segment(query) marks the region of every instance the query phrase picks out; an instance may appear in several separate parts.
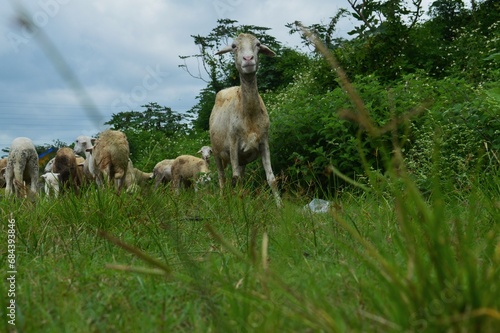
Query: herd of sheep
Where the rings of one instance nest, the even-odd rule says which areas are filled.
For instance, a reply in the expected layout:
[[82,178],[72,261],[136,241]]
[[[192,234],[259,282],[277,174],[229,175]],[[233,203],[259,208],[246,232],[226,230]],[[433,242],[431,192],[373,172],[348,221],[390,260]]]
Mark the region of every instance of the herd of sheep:
[[[52,194],[57,197],[60,192],[70,190],[78,194],[82,186],[95,182],[99,188],[113,183],[119,192],[124,188],[128,191],[136,191],[140,185],[151,179],[155,180],[156,188],[161,183],[172,182],[172,186],[178,191],[182,183],[188,186],[192,181],[196,190],[197,183],[209,180],[208,160],[211,154],[211,147],[205,146],[199,150],[203,158],[187,155],[182,155],[174,159],[167,159],[157,163],[152,173],[146,173],[134,167],[129,157],[129,145],[126,137],[123,132],[112,130],[106,130],[96,139],[85,136],[80,136],[76,139],[74,149],[67,147],[60,148],[52,159],[45,165],[44,172],[41,176],[45,184],[44,190],[47,196]],[[36,195],[38,186],[39,161],[34,145],[29,138],[20,137],[13,140],[8,158],[0,159],[0,167],[2,171],[0,179],[6,185],[5,196],[15,195],[21,197]],[[77,154],[85,154],[85,158]]]
[[[268,139],[269,117],[263,101],[258,92],[256,76],[259,53],[269,56],[275,56],[274,52],[258,41],[256,37],[250,34],[240,34],[231,45],[221,50],[217,54],[230,52],[234,54],[235,64],[240,76],[240,86],[224,89],[217,93],[214,106],[209,120],[211,147],[205,146],[200,149],[203,158],[187,155],[181,155],[174,159],[166,159],[156,164],[152,173],[146,173],[134,168],[130,159],[129,144],[123,131],[107,130],[101,133],[98,139],[82,136],[76,138],[74,149],[66,147],[59,149],[54,159],[47,164],[43,176],[46,192],[54,191],[56,195],[60,192],[70,190],[78,193],[82,185],[89,182],[96,182],[99,188],[112,183],[119,192],[124,188],[128,191],[133,190],[145,180],[154,178],[155,186],[171,181],[173,187],[177,193],[182,184],[194,183],[195,190],[198,183],[209,179],[208,159],[213,154],[217,169],[220,188],[225,187],[225,167],[230,164],[232,170],[233,184],[239,183],[243,177],[246,165],[260,157],[266,174],[267,181],[272,190],[277,206],[282,205],[275,177],[272,170]],[[8,158],[0,161],[0,174],[4,179],[6,186],[5,194],[21,196],[35,195],[37,191],[38,177],[38,156],[31,140],[20,136],[12,141]]]

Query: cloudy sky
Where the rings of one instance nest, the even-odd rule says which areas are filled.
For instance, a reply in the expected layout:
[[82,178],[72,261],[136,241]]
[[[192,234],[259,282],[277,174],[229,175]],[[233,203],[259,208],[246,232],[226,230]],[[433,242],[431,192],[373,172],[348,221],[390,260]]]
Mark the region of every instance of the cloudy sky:
[[[326,22],[342,7],[347,8],[347,0],[270,0],[254,1],[232,0],[135,0],[39,0],[31,1],[9,0],[0,4],[0,150],[9,146],[14,137],[27,136],[37,145],[49,144],[58,139],[69,144],[79,135],[95,135],[115,112],[133,110],[142,110],[140,106],[153,101],[183,113],[196,103],[195,97],[206,84],[192,77],[178,67],[182,62],[178,55],[190,55],[198,52],[191,35],[207,35],[217,24],[217,19],[226,18],[237,20],[239,24],[257,25],[272,28],[269,33],[289,47],[300,46],[300,36],[289,34],[286,24],[298,20],[306,24]],[[48,37],[85,88],[86,95],[77,94],[68,80],[61,77],[61,66],[54,66],[54,53],[49,57],[46,50],[48,44],[42,42],[44,35]],[[23,3],[28,17],[36,24],[32,32],[17,23],[18,12],[13,5]],[[338,36],[344,36],[354,25],[347,18],[338,28]],[[84,106],[96,105],[97,112],[90,111]]]

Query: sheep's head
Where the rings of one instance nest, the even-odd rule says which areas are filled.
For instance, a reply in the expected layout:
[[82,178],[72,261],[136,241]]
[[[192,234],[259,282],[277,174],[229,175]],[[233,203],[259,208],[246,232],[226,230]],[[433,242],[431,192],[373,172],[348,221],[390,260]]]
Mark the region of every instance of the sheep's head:
[[212,151],[211,147],[207,146],[203,146],[198,152],[200,154],[201,154],[203,159],[208,163],[209,163],[209,159],[212,153]]
[[242,34],[235,38],[232,44],[217,52],[216,54],[221,54],[233,51],[235,58],[235,64],[237,69],[240,74],[254,74],[258,69],[258,54],[261,53],[269,56],[273,56],[276,54],[270,49],[264,45],[254,36],[250,34]]
[[74,150],[75,154],[85,154],[86,151],[92,147],[96,139],[85,136],[81,135],[83,136],[78,136],[75,141]]

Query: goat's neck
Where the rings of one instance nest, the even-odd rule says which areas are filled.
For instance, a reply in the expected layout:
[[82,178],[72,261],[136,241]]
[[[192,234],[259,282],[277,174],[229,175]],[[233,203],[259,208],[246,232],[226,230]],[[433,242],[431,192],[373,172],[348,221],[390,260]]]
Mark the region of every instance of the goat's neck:
[[245,112],[260,112],[260,101],[258,89],[257,85],[256,74],[247,74],[245,75],[240,75],[240,84],[242,104],[244,105]]

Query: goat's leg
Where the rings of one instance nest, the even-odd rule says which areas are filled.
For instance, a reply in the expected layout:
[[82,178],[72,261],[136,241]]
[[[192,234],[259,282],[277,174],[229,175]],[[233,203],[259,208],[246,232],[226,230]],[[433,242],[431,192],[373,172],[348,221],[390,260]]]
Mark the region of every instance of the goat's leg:
[[239,164],[238,150],[238,146],[237,142],[233,142],[230,148],[230,160],[232,172],[232,185],[235,186],[241,179],[243,175],[244,171],[244,167]]
[[224,165],[222,160],[219,156],[215,156],[214,154],[214,159],[216,164],[218,175],[220,190],[222,191],[225,185],[225,178]]
[[277,182],[272,169],[271,162],[269,145],[267,140],[263,140],[265,141],[261,145],[261,154],[263,167],[265,171],[267,181],[274,195],[277,206],[280,207],[281,205],[281,200],[277,186]]

